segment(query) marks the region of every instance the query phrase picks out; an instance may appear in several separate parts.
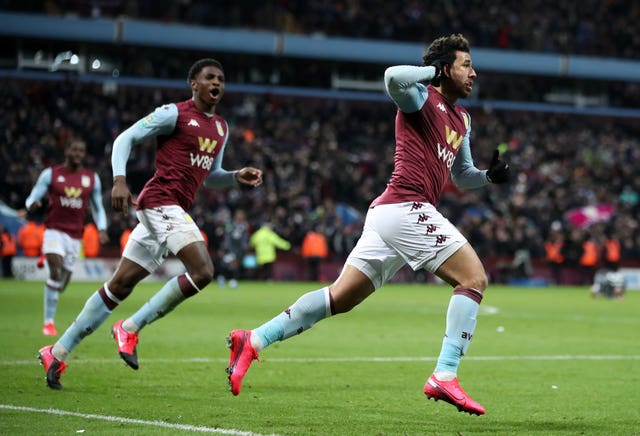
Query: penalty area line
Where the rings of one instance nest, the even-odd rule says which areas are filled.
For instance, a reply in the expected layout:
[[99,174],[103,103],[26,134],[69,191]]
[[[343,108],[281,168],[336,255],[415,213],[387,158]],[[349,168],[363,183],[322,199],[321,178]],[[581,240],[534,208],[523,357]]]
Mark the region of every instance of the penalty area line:
[[175,430],[190,431],[228,435],[247,436],[265,436],[261,434],[237,430],[184,424],[179,424],[153,420],[154,421],[106,415],[80,413],[56,409],[41,409],[37,408],[4,404],[0,404],[0,409],[36,413],[41,413],[62,416],[71,416],[85,419],[106,421],[119,423],[157,427]]

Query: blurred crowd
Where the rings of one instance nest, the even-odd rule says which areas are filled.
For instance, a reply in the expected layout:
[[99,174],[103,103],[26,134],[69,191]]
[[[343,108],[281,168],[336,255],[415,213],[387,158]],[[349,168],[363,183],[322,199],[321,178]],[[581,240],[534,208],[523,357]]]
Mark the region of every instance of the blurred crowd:
[[[586,240],[601,248],[609,238],[619,240],[622,260],[640,259],[639,197],[640,177],[635,167],[640,157],[640,127],[636,120],[631,120],[529,112],[489,112],[479,108],[471,110],[473,131],[472,152],[477,166],[485,169],[495,148],[499,148],[515,170],[513,183],[460,193],[452,184],[448,185],[438,207],[468,238],[483,259],[516,259],[519,252],[534,260],[547,258],[548,240],[562,240],[563,263],[579,266]],[[243,239],[266,223],[299,254],[306,234],[312,229],[326,236],[331,257],[343,260],[361,233],[362,219],[371,200],[383,191],[393,165],[395,108],[391,102],[371,102],[228,93],[217,111],[229,121],[231,132],[223,163],[225,169],[251,165],[265,170],[264,186],[241,193],[238,188],[219,191],[201,189],[191,214],[208,237],[210,251],[216,259],[229,252],[228,240],[240,220],[234,218],[241,210]],[[63,161],[63,147],[71,136],[81,135],[89,144],[86,166],[99,172],[104,186],[104,202],[110,221],[108,232],[113,245],[134,222],[110,211],[111,170],[110,157],[112,141],[122,130],[161,104],[188,98],[188,91],[135,87],[108,88],[98,84],[4,80],[0,92],[0,175],[3,187],[0,199],[12,208],[21,209],[42,168]],[[154,142],[134,147],[128,166],[128,181],[132,192],[139,192],[144,182],[153,174]],[[42,216],[28,216],[37,222]]]
[[569,0],[541,0],[534,2],[494,1],[470,0],[455,2],[448,0],[405,0],[398,2],[379,0],[242,1],[172,0],[49,0],[45,1],[23,0],[19,2],[3,0],[0,5],[3,9],[44,13],[59,15],[70,14],[88,17],[127,17],[219,27],[232,27],[281,31],[294,33],[406,41],[429,41],[442,34],[461,31],[469,38],[473,46],[553,53],[589,55],[634,59],[640,58],[640,3],[633,0],[584,0],[580,2]]

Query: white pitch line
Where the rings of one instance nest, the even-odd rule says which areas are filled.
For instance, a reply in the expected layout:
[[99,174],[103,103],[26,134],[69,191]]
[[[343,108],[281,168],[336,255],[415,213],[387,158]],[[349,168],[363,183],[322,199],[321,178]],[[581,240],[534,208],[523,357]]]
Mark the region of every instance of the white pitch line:
[[30,407],[0,404],[0,409],[49,414],[54,415],[79,417],[86,419],[107,421],[128,424],[158,427],[177,430],[222,434],[226,435],[249,436],[264,436],[258,433],[235,430],[185,424],[178,424],[161,421],[152,421],[114,416],[93,414],[87,414],[56,409],[42,409]]
[[[464,356],[465,361],[554,361],[577,360],[606,361],[613,361],[640,360],[640,355],[542,355],[540,356]],[[286,358],[262,358],[263,361],[288,363],[320,363],[343,362],[432,362],[437,361],[437,357],[413,357],[409,356],[397,357],[378,357],[372,356],[364,357],[334,357]],[[183,358],[174,359],[150,358],[141,360],[141,364],[166,363],[228,363],[228,358]],[[102,359],[73,359],[67,362],[72,365],[93,364],[122,364],[122,361],[116,358],[106,358]],[[0,360],[0,366],[37,365],[39,361],[35,358],[31,360]]]

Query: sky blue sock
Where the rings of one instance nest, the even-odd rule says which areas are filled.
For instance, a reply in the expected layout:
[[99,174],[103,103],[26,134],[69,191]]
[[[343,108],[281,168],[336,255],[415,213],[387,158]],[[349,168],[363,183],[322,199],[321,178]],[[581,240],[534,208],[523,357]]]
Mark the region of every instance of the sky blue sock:
[[86,302],[82,310],[70,327],[65,331],[58,341],[69,353],[79,344],[82,339],[97,329],[111,314],[111,310],[108,309],[99,293],[95,292]]
[[60,294],[60,293],[57,289],[53,289],[47,285],[45,285],[44,290],[44,323],[46,324],[54,321]]
[[460,361],[461,357],[465,354],[474,332],[476,324],[476,317],[479,307],[479,303],[470,298],[466,295],[460,294],[454,294],[450,300],[446,320],[446,331],[441,350],[436,367],[436,372],[448,372],[456,374]]
[[180,303],[186,299],[179,286],[178,277],[174,277],[166,282],[162,288],[155,294],[135,313],[130,317],[132,322],[138,327],[138,331],[146,325],[151,323],[170,312]]
[[317,322],[331,315],[329,295],[329,289],[326,287],[321,289],[309,292],[303,295],[292,305],[284,311],[269,321],[252,331],[256,334],[262,343],[263,348],[277,341],[281,341],[309,329]]

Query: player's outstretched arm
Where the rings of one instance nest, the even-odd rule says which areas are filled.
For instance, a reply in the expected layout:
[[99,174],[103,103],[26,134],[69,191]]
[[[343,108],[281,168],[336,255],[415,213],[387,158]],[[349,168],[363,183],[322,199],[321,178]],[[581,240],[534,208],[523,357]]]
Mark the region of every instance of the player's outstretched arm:
[[26,210],[30,212],[36,210],[42,206],[42,199],[46,194],[51,184],[52,176],[52,172],[51,168],[47,168],[41,172],[36,183],[33,188],[25,203]]
[[507,183],[510,179],[510,168],[508,164],[505,160],[500,159],[500,155],[499,150],[495,149],[492,160],[486,174],[487,180],[492,183],[498,184]]
[[260,186],[262,182],[262,170],[252,167],[246,167],[236,172],[236,179],[239,183],[250,186],[255,187]]

